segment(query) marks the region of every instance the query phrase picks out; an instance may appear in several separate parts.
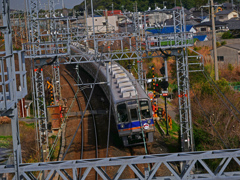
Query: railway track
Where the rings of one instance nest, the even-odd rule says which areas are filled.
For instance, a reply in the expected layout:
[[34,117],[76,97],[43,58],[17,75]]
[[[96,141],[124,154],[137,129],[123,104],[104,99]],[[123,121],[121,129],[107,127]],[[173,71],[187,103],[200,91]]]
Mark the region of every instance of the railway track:
[[[84,129],[88,130],[84,134],[86,142],[86,146],[84,148],[83,159],[87,159],[96,158],[96,153],[94,144],[96,144],[95,140],[97,137],[98,145],[98,158],[106,158],[107,140],[108,128],[108,114],[104,115],[96,114],[94,117],[96,129],[96,135],[93,135],[94,133],[93,116],[91,115],[84,118]],[[122,139],[118,139],[118,133],[116,127],[115,121],[112,116],[111,125],[111,133],[109,145],[109,153],[108,157],[125,156],[129,156],[142,155],[146,154],[145,149],[143,145],[139,145],[132,147],[125,147],[120,143]],[[96,85],[93,94],[89,108],[90,112],[95,110],[104,109],[104,108],[109,109],[109,105],[108,101],[99,85]],[[154,154],[163,152],[167,152],[166,149],[162,150],[164,146],[158,143],[154,142],[147,145],[147,149],[149,154]],[[69,71],[64,70],[62,71],[65,75],[71,79],[71,84],[77,84],[76,81],[77,77],[75,71],[73,71],[74,66],[70,66],[65,68]],[[90,83],[94,81],[82,68],[79,71],[82,81],[78,83],[80,84],[81,82],[86,83]],[[135,178],[133,171],[127,166],[127,170],[122,174],[120,178]],[[82,95],[77,97],[87,102],[91,89],[91,88],[81,91]],[[118,171],[118,167],[110,167],[106,168],[107,173],[112,172],[113,175]],[[89,173],[88,179],[92,179],[97,178],[94,171]],[[149,166],[138,166],[139,169],[143,174],[145,169]],[[72,124],[67,124],[69,125],[66,129],[72,128],[73,126],[75,130],[76,125]],[[79,159],[79,157],[73,156],[68,156],[69,159]],[[159,173],[164,175],[166,170],[160,170]],[[80,102],[83,109],[85,108],[84,103]],[[69,131],[69,135],[74,132]],[[88,137],[87,138],[88,134],[93,134]],[[67,122],[71,123],[72,119]],[[74,89],[78,89],[75,85]],[[69,150],[72,151],[72,149]]]
[[[91,112],[91,115],[83,118],[82,122],[81,127],[78,131],[76,136],[67,154],[65,159],[81,159],[94,158],[98,158],[98,150],[96,128],[94,115]],[[76,80],[68,71],[64,70],[65,71],[61,71],[61,76],[70,88],[72,92],[71,94],[67,90],[65,94],[64,92],[64,97],[71,101],[71,96],[76,94],[78,88],[72,85],[77,83]],[[77,116],[79,117],[72,117],[67,120],[66,137],[66,145],[69,146],[72,136],[81,120],[81,116]],[[85,100],[88,100],[88,98],[84,92],[80,91],[77,96],[75,106],[73,110],[73,111],[77,112],[75,111],[83,112],[85,108]],[[96,180],[97,178],[98,177],[94,173],[90,173],[89,176],[93,177],[93,175]],[[91,143],[89,143],[89,139],[94,139],[95,141],[95,145]],[[89,105],[90,111],[90,112],[93,110],[91,104]],[[91,148],[91,153],[89,153],[89,144],[91,144]],[[79,173],[80,176],[82,173],[80,168]],[[95,133],[89,133],[89,131],[93,132]],[[95,137],[89,137],[93,135]],[[69,88],[65,88],[63,89],[67,89]]]

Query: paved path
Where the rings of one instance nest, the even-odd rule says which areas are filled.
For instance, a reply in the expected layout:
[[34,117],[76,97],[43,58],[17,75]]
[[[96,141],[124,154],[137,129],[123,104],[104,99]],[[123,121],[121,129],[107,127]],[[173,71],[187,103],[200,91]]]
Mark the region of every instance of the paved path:
[[[168,103],[167,107],[168,113],[174,121],[175,119],[176,121],[176,117],[178,109],[176,106],[172,105],[171,105]],[[165,100],[161,98],[156,99],[158,100],[158,107],[160,107],[165,109]]]

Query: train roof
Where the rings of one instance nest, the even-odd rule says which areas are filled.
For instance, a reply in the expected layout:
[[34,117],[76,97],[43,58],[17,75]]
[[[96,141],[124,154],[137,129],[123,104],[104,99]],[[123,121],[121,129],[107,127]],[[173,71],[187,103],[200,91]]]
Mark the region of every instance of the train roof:
[[[149,98],[142,87],[139,84],[132,74],[130,73],[123,67],[118,63],[114,61],[111,62],[113,63],[109,62],[108,67],[109,77],[111,77],[109,80],[111,84],[110,84],[112,88],[111,87],[112,100],[115,104],[120,103],[126,101],[130,101],[138,99],[149,99]],[[84,67],[89,66],[94,66],[91,72],[95,72],[96,74],[97,70],[97,69],[99,65],[99,71],[98,82],[102,81],[99,77],[104,77],[104,81],[107,81],[107,67],[106,63],[101,63],[100,65],[97,63],[93,62],[85,63],[84,64],[83,68],[86,70]],[[71,46],[71,48],[78,51],[77,47]]]
[[[112,62],[114,63],[109,63],[108,69],[109,68],[110,77],[112,77],[112,82],[111,79],[109,80],[111,83],[112,91],[111,91],[113,99],[115,103],[119,103],[123,101],[133,100],[140,99],[149,99],[149,98],[143,89],[136,80],[131,73],[130,73],[124,68],[119,64],[116,62]],[[103,71],[101,72],[105,74],[106,77],[106,66],[102,66],[101,69]]]

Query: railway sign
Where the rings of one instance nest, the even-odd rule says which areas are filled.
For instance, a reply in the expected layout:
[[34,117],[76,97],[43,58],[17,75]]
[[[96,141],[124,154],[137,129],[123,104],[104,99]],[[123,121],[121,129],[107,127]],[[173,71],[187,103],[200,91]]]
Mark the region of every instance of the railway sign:
[[152,91],[150,91],[149,90],[148,95],[151,100],[153,100],[154,95]]
[[149,124],[148,123],[144,123],[143,127],[145,128],[143,129],[149,129]]
[[162,95],[163,97],[167,97],[168,95],[168,91],[162,91]]

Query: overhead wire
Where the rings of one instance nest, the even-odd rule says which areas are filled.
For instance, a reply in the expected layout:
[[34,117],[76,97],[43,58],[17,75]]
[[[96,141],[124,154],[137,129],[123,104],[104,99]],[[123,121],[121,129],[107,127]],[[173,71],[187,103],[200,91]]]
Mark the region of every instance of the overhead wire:
[[[96,153],[96,158],[98,158],[98,150],[97,145],[98,147],[98,141],[96,128],[96,124],[94,115],[92,115],[94,128],[95,138]],[[83,81],[80,76],[78,72],[77,74],[78,78],[81,83],[84,84]],[[82,92],[86,98],[87,99],[88,99],[87,95],[83,89]],[[89,106],[92,113],[93,109],[90,103]],[[80,168],[79,179],[81,179],[81,170]],[[83,150],[83,145],[82,147],[82,152]]]
[[89,98],[86,105],[85,109],[81,117],[81,119],[75,132],[72,139],[65,152],[62,158],[63,161],[64,159],[65,158],[67,153],[70,148],[70,147],[72,144],[76,136],[78,130],[81,124],[82,124],[83,118],[87,110],[88,106],[90,103],[91,98],[94,90],[95,88],[95,84],[97,80],[98,75],[100,67],[100,63],[98,63],[98,67],[97,72],[95,76],[95,77],[92,89],[90,93]]

